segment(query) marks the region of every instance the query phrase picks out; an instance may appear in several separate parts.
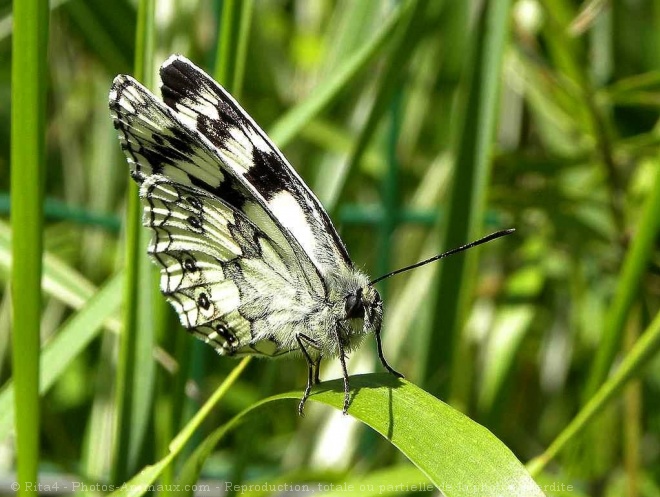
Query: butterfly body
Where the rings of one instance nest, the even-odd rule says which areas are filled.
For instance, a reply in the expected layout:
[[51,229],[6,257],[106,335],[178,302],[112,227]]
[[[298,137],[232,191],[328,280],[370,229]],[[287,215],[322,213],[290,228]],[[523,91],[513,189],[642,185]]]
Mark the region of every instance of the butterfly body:
[[382,301],[366,275],[356,269],[322,205],[266,135],[224,89],[184,57],[172,55],[161,68],[163,102],[130,76],[116,76],[109,97],[112,117],[144,206],[143,224],[154,233],[148,251],[161,270],[160,290],[177,311],[183,327],[215,348],[220,355],[238,356],[248,354],[274,357],[300,351],[308,363],[308,384],[299,409],[301,413],[323,357],[339,357],[344,375],[345,394],[344,412],[348,409],[349,393],[345,355],[356,348],[367,333],[375,333],[380,358],[387,369],[398,375],[383,359],[381,343]]

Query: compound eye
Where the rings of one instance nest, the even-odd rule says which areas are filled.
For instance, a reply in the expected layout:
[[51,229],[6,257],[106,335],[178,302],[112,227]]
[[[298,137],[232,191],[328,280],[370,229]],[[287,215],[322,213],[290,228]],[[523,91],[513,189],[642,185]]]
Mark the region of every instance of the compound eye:
[[364,318],[365,311],[361,296],[361,292],[357,293],[346,296],[345,307],[346,318]]

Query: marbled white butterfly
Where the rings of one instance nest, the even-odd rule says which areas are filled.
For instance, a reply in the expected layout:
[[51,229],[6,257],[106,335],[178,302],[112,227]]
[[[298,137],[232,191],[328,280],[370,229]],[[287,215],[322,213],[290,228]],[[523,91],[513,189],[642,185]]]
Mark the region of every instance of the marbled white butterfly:
[[[308,382],[298,410],[301,415],[313,383],[318,383],[321,358],[339,357],[343,371],[345,395],[344,414],[349,407],[349,381],[345,356],[359,345],[366,334],[375,333],[379,358],[388,371],[401,377],[383,357],[380,333],[383,314],[381,298],[372,281],[354,266],[344,245],[322,205],[266,135],[229,94],[209,76],[181,55],[173,55],[160,67],[162,102],[131,76],[117,75],[108,96],[112,117],[144,206],[143,224],[154,232],[148,251],[161,269],[161,291],[177,312],[184,328],[214,347],[220,355],[237,356],[252,354],[273,357],[300,351],[308,364]],[[479,244],[509,232],[499,232],[469,245]],[[468,246],[431,258],[438,259]]]

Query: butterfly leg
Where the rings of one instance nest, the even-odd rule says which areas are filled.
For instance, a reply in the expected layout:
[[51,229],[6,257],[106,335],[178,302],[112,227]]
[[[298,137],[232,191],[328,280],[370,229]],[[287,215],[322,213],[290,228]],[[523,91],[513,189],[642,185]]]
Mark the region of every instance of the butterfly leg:
[[339,348],[339,358],[343,373],[344,387],[344,401],[342,413],[347,416],[347,411],[349,406],[350,400],[350,392],[349,377],[347,368],[346,363],[346,358],[343,344],[342,344],[341,340],[338,340]]
[[312,339],[303,334],[296,335],[296,340],[301,351],[307,363],[308,369],[308,375],[307,384],[302,398],[299,404],[298,412],[300,416],[304,416],[304,406],[306,401],[310,394],[313,383],[318,383],[318,367],[320,364],[321,357],[315,360],[310,355],[303,343],[303,339],[310,345],[315,348],[317,348],[316,342]]
[[383,353],[381,337],[380,333],[380,329],[378,328],[375,333],[376,340],[377,344],[377,348],[378,356],[381,361],[383,365],[389,372],[397,377],[402,378],[405,376],[398,372],[391,367],[387,362],[385,358]]
[[315,363],[314,372],[314,384],[319,384],[320,382],[319,376],[320,372],[320,365],[322,357],[320,356],[319,356]]

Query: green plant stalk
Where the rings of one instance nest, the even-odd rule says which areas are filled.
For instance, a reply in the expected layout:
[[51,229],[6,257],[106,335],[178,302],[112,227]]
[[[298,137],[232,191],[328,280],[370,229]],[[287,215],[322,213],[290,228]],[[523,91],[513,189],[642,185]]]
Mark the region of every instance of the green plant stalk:
[[652,254],[656,235],[660,227],[660,171],[657,171],[653,188],[650,193],[645,203],[640,222],[625,259],[614,297],[605,320],[606,325],[602,337],[602,342],[597,350],[595,359],[591,369],[584,396],[585,401],[590,398],[603,382],[607,376],[621,343],[626,321],[637,294],[649,260]]
[[13,312],[12,335],[12,372],[14,384],[15,422],[16,434],[18,495],[36,495],[35,485],[38,475],[39,449],[39,361],[40,339],[43,208],[43,193],[46,99],[48,22],[49,8],[47,0],[18,0],[13,2],[14,28],[12,41],[11,132],[11,192],[12,254],[11,288]]
[[[71,316],[57,331],[49,342],[44,345],[40,357],[39,380],[39,393],[44,396],[72,363],[99,334],[105,321],[117,313],[120,306],[120,292],[124,274],[118,274],[107,281],[104,286],[88,299],[83,308]],[[14,407],[11,403],[11,398],[15,390],[12,380],[4,384],[0,393],[0,439],[5,439],[10,433],[11,424],[15,417]]]
[[601,387],[564,430],[560,433],[543,454],[533,459],[526,465],[532,476],[537,476],[550,461],[572,440],[584,429],[587,425],[615,396],[620,393],[628,381],[641,373],[644,368],[660,349],[660,313],[658,313],[650,325],[623,360],[613,375]]
[[[485,2],[476,30],[479,34],[469,69],[469,87],[463,120],[460,131],[444,240],[445,247],[458,246],[478,236],[484,213],[490,173],[490,157],[495,129],[502,61],[507,39],[510,13],[510,1],[491,1]],[[469,380],[472,374],[461,337],[462,328],[471,298],[473,280],[476,275],[476,256],[474,252],[449,259],[442,266],[439,287],[436,318],[445,332],[431,334],[425,365],[437,364],[439,355],[445,350],[443,361],[451,361],[451,383],[450,390],[453,402],[465,405],[469,396]],[[434,372],[428,367],[426,378],[430,382]]]
[[[643,453],[641,445],[643,430],[642,382],[638,378],[626,385],[624,392],[623,421],[623,462],[627,478],[627,495],[632,497],[640,495],[641,454]],[[629,319],[625,337],[625,349],[628,353],[638,338],[639,322],[639,312],[634,312],[635,319]],[[639,311],[638,305],[635,310]]]
[[[144,325],[140,308],[144,301],[144,292],[140,293],[140,277],[147,274],[143,266],[149,263],[142,249],[145,234],[141,226],[141,209],[137,185],[130,181],[127,188],[128,204],[127,211],[125,305],[123,328],[120,340],[116,390],[116,437],[112,470],[112,481],[124,481],[129,473],[131,464],[135,464],[134,455],[140,438],[135,436],[133,423],[134,417],[134,393],[135,372],[139,365],[137,359],[137,350],[146,344],[139,344],[139,326]],[[153,86],[151,79],[152,72],[155,31],[154,20],[155,0],[141,0],[139,4],[136,40],[136,56],[134,72],[135,77],[149,87]],[[146,277],[141,280],[150,285],[150,279]]]
[[367,42],[351,57],[347,59],[345,63],[336,69],[334,77],[328,79],[316,88],[310,97],[290,110],[271,127],[268,133],[269,137],[281,148],[285,147],[295,135],[334,100],[347,85],[350,80],[357,75],[390,39],[394,31],[410,9],[414,6],[413,2],[406,1],[399,4],[397,8],[383,24],[380,30],[372,39]]
[[[360,133],[355,142],[346,172],[355,171],[355,165],[359,163],[384,113],[392,108],[392,102],[396,93],[400,88],[408,66],[417,47],[425,32],[420,26],[425,24],[425,19],[428,4],[425,2],[413,1],[411,10],[400,18],[399,25],[391,47],[391,52],[387,59],[387,65],[379,79],[371,109],[366,121],[361,128]],[[385,211],[394,207],[387,204],[387,199],[391,196],[385,193]],[[380,267],[379,270],[383,272],[387,271],[388,267]],[[398,102],[395,106],[401,106]],[[398,95],[397,100],[402,98]]]
[[254,0],[243,0],[241,4],[240,22],[239,27],[236,51],[235,69],[234,69],[231,87],[233,94],[236,99],[240,99],[242,92],[244,78],[247,59],[247,52],[254,6]]
[[147,491],[144,487],[142,492],[137,492],[131,484],[137,482],[148,485],[154,481],[184,448],[187,441],[191,438],[193,434],[201,425],[215,405],[222,399],[229,389],[236,381],[251,359],[249,356],[243,359],[232,371],[223,382],[220,386],[172,441],[169,445],[169,453],[155,464],[146,467],[137,475],[128,482],[126,482],[126,488],[121,488],[109,495],[112,496],[125,496],[141,495]]
[[584,103],[586,111],[582,115],[580,120],[585,127],[586,132],[591,134],[594,140],[595,152],[599,155],[606,174],[606,186],[609,191],[609,200],[608,205],[612,219],[618,232],[624,231],[624,217],[622,201],[623,195],[622,179],[615,162],[611,133],[612,125],[607,116],[598,106],[592,81],[594,75],[587,71],[587,65],[582,62],[587,56],[583,53],[583,47],[578,38],[569,34],[570,27],[579,14],[570,2],[563,0],[549,0],[547,4],[548,13],[552,21],[547,24],[552,36],[545,36],[549,50],[556,61],[560,71],[578,85],[580,94],[578,98]]
[[228,87],[230,80],[229,76],[232,65],[231,54],[234,53],[232,44],[234,37],[234,20],[237,7],[235,0],[225,0],[221,3],[222,7],[221,16],[220,35],[217,40],[215,69],[213,78],[232,93],[234,89]]

